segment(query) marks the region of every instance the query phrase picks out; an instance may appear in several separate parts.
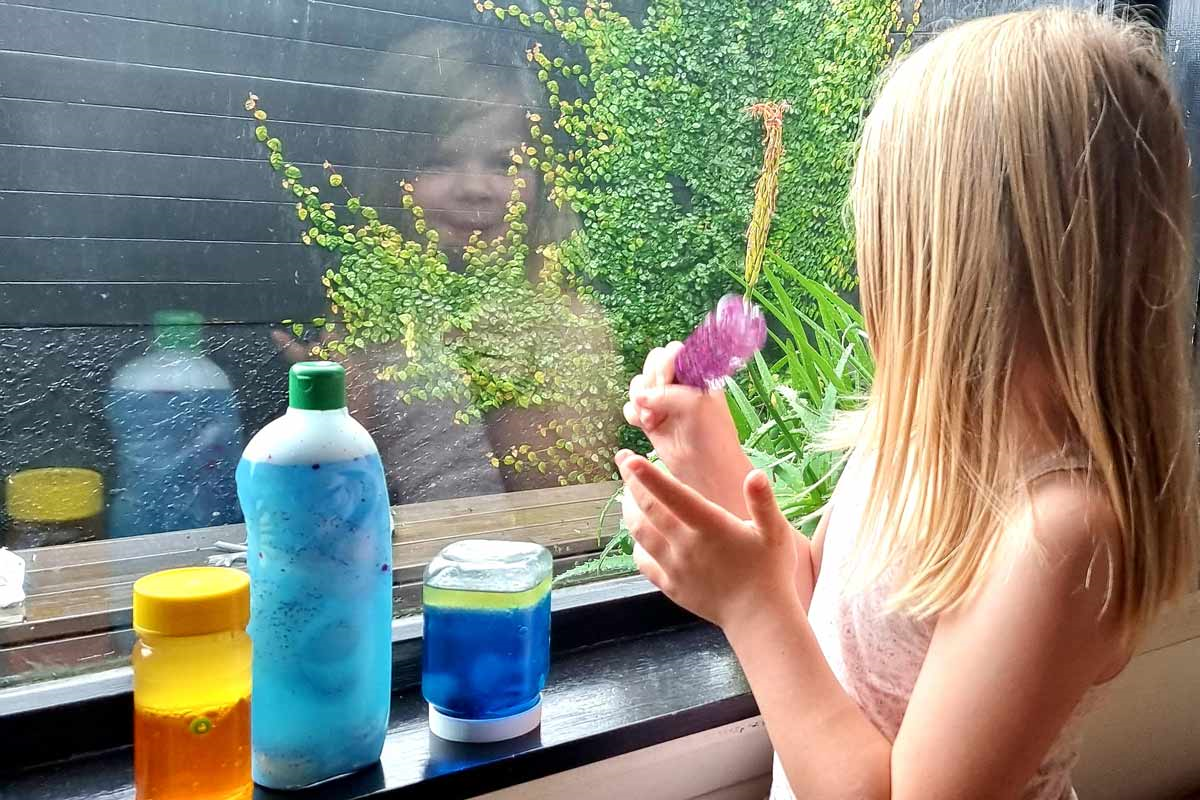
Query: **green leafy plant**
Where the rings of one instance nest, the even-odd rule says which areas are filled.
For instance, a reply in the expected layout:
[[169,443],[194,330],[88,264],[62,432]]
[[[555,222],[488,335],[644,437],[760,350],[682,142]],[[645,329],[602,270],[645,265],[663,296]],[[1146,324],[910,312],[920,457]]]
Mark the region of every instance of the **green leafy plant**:
[[[861,313],[831,289],[803,275],[778,255],[768,254],[772,266],[763,271],[770,291],[755,291],[755,298],[780,325],[784,333],[769,332],[781,355],[770,363],[761,355],[746,369],[746,390],[734,383],[729,389],[730,407],[744,447],[755,466],[768,472],[784,515],[809,536],[815,531],[815,516],[828,502],[844,461],[841,454],[816,446],[837,414],[857,408],[867,395],[874,373],[874,363],[868,346]],[[794,281],[816,309],[795,301],[784,287],[784,280]]]
[[[789,0],[651,0],[639,20],[617,12],[607,0],[539,0],[535,12],[489,0],[478,1],[477,11],[545,31],[551,38],[528,51],[547,94],[552,118],[531,125],[528,160],[543,172],[553,202],[574,208],[582,227],[562,244],[557,255],[567,273],[601,289],[595,295],[610,315],[627,368],[639,365],[648,348],[682,336],[730,286],[748,224],[761,155],[761,128],[744,110],[763,100],[786,101],[788,112],[778,164],[778,211],[768,245],[805,277],[842,290],[853,285],[852,247],[842,214],[862,108],[895,43],[889,38],[900,22],[894,0],[837,0],[799,3]],[[550,50],[582,51],[578,64]],[[795,289],[790,275],[781,279]]]
[[[727,381],[726,397],[744,449],[754,465],[769,474],[782,512],[803,534],[813,535],[819,511],[828,503],[843,464],[842,454],[819,448],[819,438],[828,430],[836,414],[855,408],[868,392],[875,368],[867,343],[861,314],[830,288],[807,277],[787,261],[769,251],[762,274],[767,286],[753,290],[754,298],[778,324],[770,334],[779,356],[768,359],[759,354],[737,381]],[[633,572],[632,541],[623,524],[598,556],[558,576],[559,585]],[[620,502],[620,491],[611,500],[606,515]]]

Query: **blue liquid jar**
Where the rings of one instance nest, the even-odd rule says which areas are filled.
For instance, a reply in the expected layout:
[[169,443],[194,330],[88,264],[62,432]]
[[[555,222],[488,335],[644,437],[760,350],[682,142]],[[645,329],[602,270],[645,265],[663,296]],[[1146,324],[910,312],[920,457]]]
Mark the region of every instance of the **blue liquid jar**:
[[538,727],[541,719],[541,697],[549,667],[551,556],[545,548],[535,544],[501,541],[462,541],[447,546],[427,567],[423,589],[424,633],[422,689],[429,706],[431,732],[440,738],[459,742],[493,742],[516,738]]

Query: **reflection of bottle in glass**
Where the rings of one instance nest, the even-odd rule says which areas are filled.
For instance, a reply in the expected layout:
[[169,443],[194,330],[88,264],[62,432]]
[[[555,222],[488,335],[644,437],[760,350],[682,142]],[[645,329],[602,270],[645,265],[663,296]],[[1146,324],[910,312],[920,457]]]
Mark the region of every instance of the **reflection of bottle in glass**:
[[203,353],[200,345],[202,317],[194,312],[166,311],[154,315],[156,334],[150,352],[119,369],[110,388],[107,415],[115,442],[117,473],[110,518],[110,536],[118,537],[225,524],[240,521],[234,474],[241,447],[240,419],[230,381],[220,368]]
[[268,788],[289,789],[311,785],[371,765],[380,757],[390,706],[392,582],[391,521],[383,468],[374,442],[346,410],[344,372],[338,364],[308,361],[291,367],[288,412],[258,433],[248,445],[237,470],[238,491],[246,521],[252,593],[250,633],[254,642],[253,769],[255,782]]

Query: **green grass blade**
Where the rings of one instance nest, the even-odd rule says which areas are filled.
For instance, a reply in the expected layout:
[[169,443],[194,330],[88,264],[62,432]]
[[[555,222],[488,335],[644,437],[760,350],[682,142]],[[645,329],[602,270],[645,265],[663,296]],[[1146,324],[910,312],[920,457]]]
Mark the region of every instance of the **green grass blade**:
[[763,423],[750,400],[736,381],[731,379],[726,382],[726,388],[727,400],[738,431],[740,441],[745,441],[756,431],[762,427]]

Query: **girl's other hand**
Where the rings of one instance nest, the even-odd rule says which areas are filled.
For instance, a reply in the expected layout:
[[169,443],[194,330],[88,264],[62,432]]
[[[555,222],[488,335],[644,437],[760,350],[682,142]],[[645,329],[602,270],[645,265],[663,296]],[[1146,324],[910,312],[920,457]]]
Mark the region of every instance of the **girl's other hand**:
[[646,433],[656,453],[674,476],[739,517],[747,516],[741,485],[753,467],[741,448],[736,429],[723,391],[706,391],[674,383],[676,359],[683,346],[681,342],[673,342],[664,347],[655,349],[648,355],[642,372],[633,379],[630,386],[630,398],[623,408],[626,421]]
[[281,328],[273,328],[271,332],[271,338],[278,350],[279,355],[290,365],[316,360],[320,357],[312,351],[328,342],[332,335],[325,330],[321,330],[314,341],[306,341],[296,336],[289,330]]
[[[369,380],[371,375],[364,357],[360,354],[347,356],[339,359],[346,371],[346,384],[347,406],[352,416],[365,424],[376,417]],[[322,330],[316,341],[307,342],[293,335],[290,331],[277,328],[272,330],[271,337],[278,350],[279,355],[289,366],[303,362],[316,360],[321,357],[312,351],[328,342],[333,337],[328,331]]]
[[725,630],[753,616],[762,606],[779,601],[794,603],[799,594],[795,579],[799,555],[796,534],[777,506],[767,475],[755,469],[744,479],[744,502],[750,513],[750,520],[745,522],[634,454],[624,451],[617,456],[618,467],[639,512],[626,523],[638,545],[634,555],[640,571],[676,603]]

